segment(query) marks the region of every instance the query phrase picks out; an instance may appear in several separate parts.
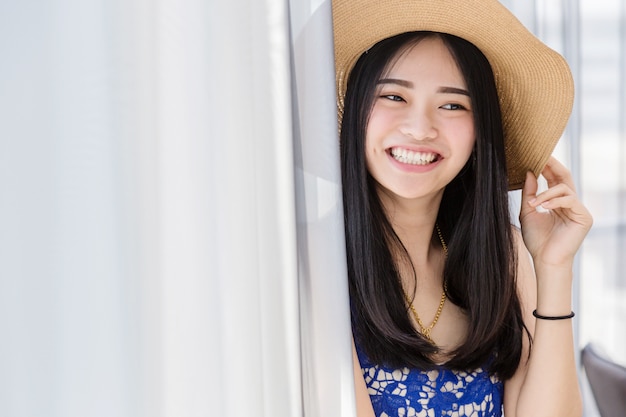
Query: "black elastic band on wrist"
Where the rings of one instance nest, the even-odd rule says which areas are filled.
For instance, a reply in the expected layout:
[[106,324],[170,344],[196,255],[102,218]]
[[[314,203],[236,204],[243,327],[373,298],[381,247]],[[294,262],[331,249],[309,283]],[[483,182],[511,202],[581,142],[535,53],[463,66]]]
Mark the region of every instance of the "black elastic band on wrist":
[[537,313],[537,310],[534,310],[532,314],[538,319],[547,320],[559,320],[570,319],[574,317],[575,313],[572,311],[570,314],[562,316],[544,316]]

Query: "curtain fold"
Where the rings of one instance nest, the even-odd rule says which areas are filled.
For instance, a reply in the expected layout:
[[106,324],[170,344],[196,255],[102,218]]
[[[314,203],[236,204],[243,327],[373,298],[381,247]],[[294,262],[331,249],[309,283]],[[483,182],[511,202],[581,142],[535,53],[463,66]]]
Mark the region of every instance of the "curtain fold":
[[304,408],[306,417],[353,416],[355,412],[348,295],[339,160],[339,151],[332,28],[331,1],[301,1],[291,0],[290,5],[293,52],[294,83],[295,163],[297,200],[298,248],[300,276],[300,304],[301,318]]

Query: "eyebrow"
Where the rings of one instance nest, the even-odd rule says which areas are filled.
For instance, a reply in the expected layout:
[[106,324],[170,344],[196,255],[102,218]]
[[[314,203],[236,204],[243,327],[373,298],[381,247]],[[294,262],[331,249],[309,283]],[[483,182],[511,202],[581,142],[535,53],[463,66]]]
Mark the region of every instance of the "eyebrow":
[[460,88],[453,87],[449,87],[443,86],[445,87],[440,87],[437,91],[441,93],[454,94],[465,95],[469,97],[469,93],[467,90]]
[[[406,80],[390,78],[380,79],[377,83],[377,85],[389,84],[393,84],[398,85],[402,87],[409,88],[413,88],[414,84],[411,82]],[[447,86],[443,86],[438,88],[437,92],[447,94],[455,94],[464,95],[469,97],[469,93],[467,90],[460,88]]]
[[401,86],[407,88],[413,88],[414,86],[412,82],[406,80],[389,78],[383,78],[385,79],[381,79],[375,84],[379,85],[388,84],[393,84]]

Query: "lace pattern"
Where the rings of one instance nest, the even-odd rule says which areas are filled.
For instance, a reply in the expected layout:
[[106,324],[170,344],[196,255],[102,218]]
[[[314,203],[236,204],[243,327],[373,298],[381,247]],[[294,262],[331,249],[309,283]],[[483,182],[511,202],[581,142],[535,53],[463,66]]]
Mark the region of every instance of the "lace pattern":
[[503,383],[481,368],[469,372],[455,371],[447,369],[424,371],[409,368],[389,369],[369,363],[365,357],[359,352],[365,382],[377,417],[438,417],[442,416],[457,417],[502,417],[502,405]]

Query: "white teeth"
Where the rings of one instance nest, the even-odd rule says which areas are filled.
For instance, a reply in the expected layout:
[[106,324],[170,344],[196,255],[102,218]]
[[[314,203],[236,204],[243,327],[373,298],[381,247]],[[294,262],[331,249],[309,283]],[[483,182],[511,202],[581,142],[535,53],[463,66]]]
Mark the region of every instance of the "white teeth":
[[390,151],[393,157],[400,162],[408,164],[419,165],[425,165],[433,162],[437,158],[437,154],[433,153],[414,152],[404,149],[398,148],[394,148]]

